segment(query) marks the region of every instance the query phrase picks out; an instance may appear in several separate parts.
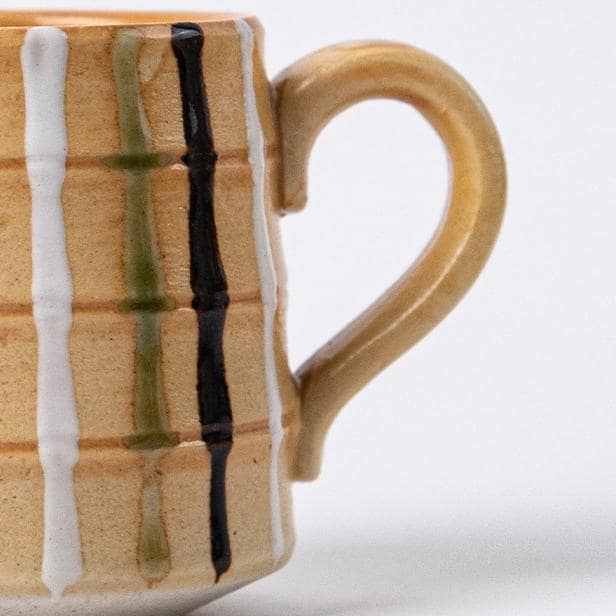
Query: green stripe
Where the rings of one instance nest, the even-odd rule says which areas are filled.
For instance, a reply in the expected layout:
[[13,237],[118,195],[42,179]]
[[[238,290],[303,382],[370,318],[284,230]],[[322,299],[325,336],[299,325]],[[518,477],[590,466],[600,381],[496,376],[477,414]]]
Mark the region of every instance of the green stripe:
[[172,309],[172,302],[164,295],[164,276],[157,244],[155,224],[151,203],[150,170],[167,164],[167,157],[151,153],[149,149],[149,132],[146,117],[141,104],[138,65],[141,36],[136,30],[125,29],[118,32],[112,52],[118,110],[118,120],[122,145],[122,154],[104,160],[111,168],[120,169],[125,173],[127,185],[127,207],[125,217],[125,234],[124,267],[128,296],[119,306],[120,310],[132,314],[136,324],[134,408],[133,414],[135,433],[125,440],[126,447],[145,452],[141,534],[138,550],[138,558],[141,574],[150,584],[163,579],[170,570],[170,554],[163,520],[161,514],[157,466],[162,453],[158,450],[176,445],[179,441],[178,434],[170,432],[165,402],[161,360],[161,312]]
[[142,497],[142,528],[138,550],[138,560],[141,574],[143,578],[151,583],[164,579],[170,571],[170,551],[164,526],[161,522],[162,518],[157,469],[162,450],[158,450],[144,454],[146,458],[144,468],[144,485]]
[[156,153],[133,153],[129,154],[123,154],[107,157],[104,160],[105,164],[113,169],[120,170],[127,170],[137,172],[148,172],[159,168],[163,168],[173,162],[173,158],[169,155]]

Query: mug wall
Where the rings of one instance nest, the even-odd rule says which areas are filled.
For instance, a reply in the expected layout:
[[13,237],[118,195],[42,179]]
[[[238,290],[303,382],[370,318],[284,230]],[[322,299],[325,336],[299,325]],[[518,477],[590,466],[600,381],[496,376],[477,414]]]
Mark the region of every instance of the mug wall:
[[[84,574],[65,591],[69,594],[213,587],[218,576],[211,558],[211,461],[202,438],[197,388],[199,332],[190,280],[189,185],[178,62],[172,47],[170,25],[137,27],[65,28],[68,44],[64,105],[68,148],[62,198],[66,251],[73,286],[72,323],[68,345],[79,431],[79,458],[73,474]],[[220,583],[231,584],[260,576],[283,564],[292,550],[293,536],[286,466],[289,438],[282,443],[277,466],[273,462],[272,417],[266,370],[266,330],[261,271],[255,241],[255,177],[249,154],[245,99],[246,59],[237,25],[230,21],[203,23],[202,65],[217,160],[214,178],[213,199],[219,251],[229,289],[222,346],[235,437],[227,460],[226,499],[232,560]],[[0,91],[0,132],[3,136],[0,175],[0,260],[0,477],[0,587],[4,596],[49,594],[42,577],[45,536],[45,479],[37,448],[37,395],[40,376],[38,335],[32,297],[32,197],[24,150],[25,110],[22,52],[27,29],[16,28],[0,31],[0,64],[6,79]],[[278,284],[273,339],[284,432],[287,436],[299,402],[287,362],[282,322],[285,302],[277,223],[278,149],[269,88],[261,63],[262,35],[257,21],[248,20],[257,41],[252,60],[257,111],[264,138],[264,206]],[[131,207],[150,222],[143,226],[164,304],[150,315],[158,367],[154,369],[163,421],[164,444],[133,446],[138,436],[139,338],[143,333],[143,312],[135,310],[130,265],[133,240],[130,224]],[[130,151],[130,134],[123,134],[121,115],[138,108],[143,152]],[[280,529],[273,529],[272,471],[276,467]],[[283,548],[273,546],[281,532]]]

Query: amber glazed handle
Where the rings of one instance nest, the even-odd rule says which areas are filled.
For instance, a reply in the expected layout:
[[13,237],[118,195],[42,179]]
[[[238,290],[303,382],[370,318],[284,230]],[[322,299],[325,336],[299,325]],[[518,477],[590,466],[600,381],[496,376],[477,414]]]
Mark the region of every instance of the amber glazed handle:
[[343,405],[375,376],[425,335],[448,314],[475,280],[487,259],[497,236],[504,210],[506,183],[504,158],[495,126],[481,101],[466,81],[451,68],[430,54],[414,48],[396,44],[374,42],[332,46],[303,58],[283,72],[275,81],[278,120],[283,161],[282,200],[283,213],[299,210],[305,205],[308,157],[315,139],[323,127],[332,117],[357,102],[374,98],[391,98],[409,103],[422,113],[436,130],[446,145],[450,166],[450,184],[447,208],[438,230],[418,259],[391,288],[304,363],[297,372],[301,398],[300,417],[291,475],[295,480],[315,479],[320,469],[324,439],[333,420]]

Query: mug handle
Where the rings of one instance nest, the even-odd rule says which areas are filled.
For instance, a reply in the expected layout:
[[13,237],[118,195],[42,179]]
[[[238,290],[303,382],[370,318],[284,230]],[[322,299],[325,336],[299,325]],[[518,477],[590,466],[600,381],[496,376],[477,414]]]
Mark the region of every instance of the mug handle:
[[370,98],[391,98],[411,104],[430,122],[446,145],[451,170],[448,204],[439,228],[416,262],[374,303],[308,359],[296,373],[301,402],[299,422],[290,473],[294,480],[310,480],[316,478],[320,470],[324,440],[331,423],[343,405],[375,376],[424,336],[452,310],[479,274],[495,242],[504,212],[506,177],[503,153],[495,127],[485,107],[467,82],[451,68],[430,54],[409,46],[380,42],[334,45],[303,58],[281,73],[274,82],[283,171],[281,182],[282,214],[302,209],[307,199],[307,167],[310,151],[319,132],[330,119],[353,104]]

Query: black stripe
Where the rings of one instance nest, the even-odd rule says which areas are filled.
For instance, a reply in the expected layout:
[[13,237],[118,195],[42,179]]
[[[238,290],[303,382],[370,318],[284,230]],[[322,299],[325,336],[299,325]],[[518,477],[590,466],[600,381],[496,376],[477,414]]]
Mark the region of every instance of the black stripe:
[[230,568],[231,556],[225,486],[226,464],[233,440],[232,415],[224,364],[223,337],[226,313],[229,302],[226,279],[219,252],[213,206],[214,175],[217,157],[214,147],[202,67],[203,30],[195,23],[180,23],[172,25],[172,45],[177,60],[182,97],[184,130],[187,152],[182,160],[188,168],[190,188],[189,230],[190,246],[190,277],[193,294],[193,306],[198,316],[198,399],[203,441],[207,444],[211,460],[210,509],[211,554],[217,581]]

